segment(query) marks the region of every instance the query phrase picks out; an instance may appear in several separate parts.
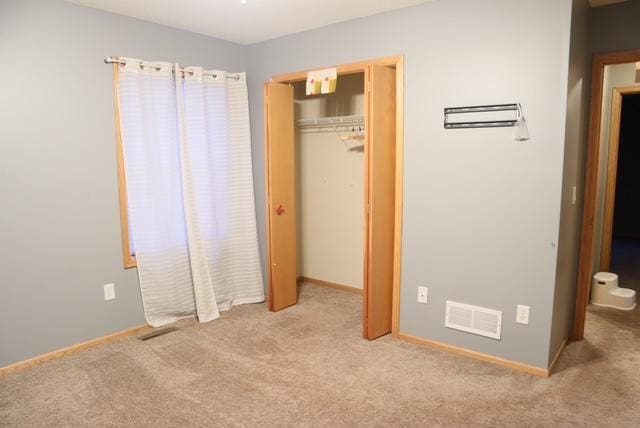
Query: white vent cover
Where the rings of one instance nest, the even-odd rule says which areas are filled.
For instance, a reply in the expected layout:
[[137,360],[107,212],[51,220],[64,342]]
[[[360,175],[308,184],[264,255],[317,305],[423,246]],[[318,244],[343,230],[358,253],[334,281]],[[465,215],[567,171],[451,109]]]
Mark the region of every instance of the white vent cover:
[[445,327],[455,329],[471,333],[496,339],[500,339],[501,335],[501,328],[502,312],[496,310],[450,301],[446,301]]

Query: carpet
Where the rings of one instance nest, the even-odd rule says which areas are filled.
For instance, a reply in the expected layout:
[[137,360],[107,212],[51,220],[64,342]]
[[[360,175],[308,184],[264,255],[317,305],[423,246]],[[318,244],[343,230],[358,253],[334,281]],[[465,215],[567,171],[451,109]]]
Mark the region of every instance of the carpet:
[[78,426],[329,426],[333,427],[374,426],[627,426],[640,424],[640,311],[625,312],[604,308],[589,308],[585,341],[568,344],[550,378],[545,379],[401,341],[389,336],[370,342],[361,339],[361,296],[313,285],[301,285],[299,305],[271,314],[264,304],[239,306],[223,314],[220,320],[201,325],[189,319],[178,323],[179,330],[144,342],[131,338],[67,357],[0,379],[0,425],[25,427]]

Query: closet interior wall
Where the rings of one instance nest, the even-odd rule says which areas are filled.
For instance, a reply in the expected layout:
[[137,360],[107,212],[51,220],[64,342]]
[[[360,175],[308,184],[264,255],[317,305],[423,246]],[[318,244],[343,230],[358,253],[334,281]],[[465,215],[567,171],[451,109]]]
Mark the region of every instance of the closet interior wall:
[[[322,128],[322,132],[318,129],[302,129],[295,127],[296,163],[297,234],[298,246],[297,265],[298,276],[363,289],[364,249],[364,193],[365,171],[364,146],[349,142],[348,146],[341,140],[340,135],[354,135],[350,128],[340,127],[338,133]],[[364,115],[364,73],[339,76],[336,92],[332,94],[309,96],[305,95],[305,82],[294,83],[295,120],[357,115]]]

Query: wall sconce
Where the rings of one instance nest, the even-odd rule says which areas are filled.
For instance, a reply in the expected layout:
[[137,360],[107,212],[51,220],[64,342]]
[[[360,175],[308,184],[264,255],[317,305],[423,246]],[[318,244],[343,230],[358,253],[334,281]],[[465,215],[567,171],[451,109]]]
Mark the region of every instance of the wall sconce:
[[[502,104],[460,107],[449,107],[444,109],[444,129],[451,129],[489,128],[504,127],[514,127],[516,132],[514,138],[517,141],[525,141],[530,139],[526,120],[523,114],[521,105],[517,103],[511,104]],[[515,112],[516,117],[488,119],[487,114],[491,117],[496,113],[502,112]],[[451,115],[466,117],[466,120],[452,121]],[[472,120],[478,113],[483,114],[481,120]]]
[[524,115],[523,115],[521,106],[518,102],[517,107],[517,118],[516,122],[514,126],[515,130],[515,135],[514,139],[517,141],[526,141],[530,139],[528,129]]

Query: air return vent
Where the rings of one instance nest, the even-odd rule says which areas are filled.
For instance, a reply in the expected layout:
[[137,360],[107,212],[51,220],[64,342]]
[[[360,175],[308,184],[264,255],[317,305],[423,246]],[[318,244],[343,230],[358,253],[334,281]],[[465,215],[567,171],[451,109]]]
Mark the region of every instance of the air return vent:
[[502,312],[496,310],[450,301],[446,301],[446,307],[445,326],[449,328],[455,329],[471,333],[496,339],[500,339],[501,335],[501,326]]

